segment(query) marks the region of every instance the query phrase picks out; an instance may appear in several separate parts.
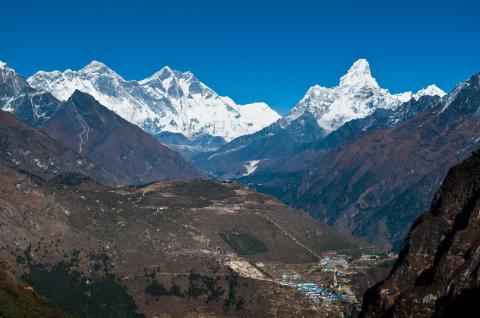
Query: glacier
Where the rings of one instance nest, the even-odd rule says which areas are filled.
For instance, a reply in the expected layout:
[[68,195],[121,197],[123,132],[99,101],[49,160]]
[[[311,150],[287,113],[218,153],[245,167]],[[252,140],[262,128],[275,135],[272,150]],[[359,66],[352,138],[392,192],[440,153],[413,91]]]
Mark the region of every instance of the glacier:
[[93,61],[78,71],[68,69],[62,72],[58,71],[40,71],[36,73],[27,80],[31,87],[49,92],[58,99],[65,102],[76,89],[91,95],[102,104],[125,119],[154,135],[164,132],[179,133],[191,139],[206,135],[224,138],[227,142],[237,137],[258,131],[279,119],[280,115],[266,104],[261,102],[242,105],[237,104],[229,97],[221,96],[196,78],[191,72],[182,72],[174,70],[167,66],[150,76],[142,80],[126,80],[103,63],[97,61]]

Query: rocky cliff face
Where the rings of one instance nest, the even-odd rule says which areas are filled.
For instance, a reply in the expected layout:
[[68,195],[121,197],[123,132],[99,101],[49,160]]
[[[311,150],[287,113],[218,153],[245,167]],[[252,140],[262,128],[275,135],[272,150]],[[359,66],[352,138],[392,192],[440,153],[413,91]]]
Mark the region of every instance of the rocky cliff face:
[[11,112],[17,118],[34,127],[39,126],[54,114],[60,106],[61,102],[48,92],[38,89],[32,88],[23,77],[14,70],[10,68],[4,63],[0,61],[0,109]]
[[362,313],[362,317],[474,317],[478,309],[478,301],[480,297],[480,179],[480,152],[477,151],[468,159],[450,170],[441,187],[435,196],[430,209],[414,222],[396,263],[388,279],[369,290],[365,295]]

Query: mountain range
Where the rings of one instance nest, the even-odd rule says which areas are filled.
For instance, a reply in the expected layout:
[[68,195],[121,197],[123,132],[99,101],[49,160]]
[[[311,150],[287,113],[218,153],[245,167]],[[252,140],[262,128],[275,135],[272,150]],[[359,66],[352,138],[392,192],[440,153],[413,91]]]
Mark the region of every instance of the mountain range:
[[[269,126],[253,134],[239,137],[212,153],[199,155],[192,161],[208,172],[221,178],[229,178],[246,176],[265,165],[269,166],[280,158],[284,158],[289,156],[303,145],[319,141],[351,121],[377,115],[380,111],[393,113],[389,123],[392,127],[405,118],[403,104],[420,99],[423,96],[434,96],[443,97],[445,93],[433,84],[415,93],[407,92],[396,94],[392,94],[386,89],[381,88],[372,76],[369,63],[364,59],[360,59],[353,64],[345,75],[341,77],[338,86],[329,88],[316,85],[310,88],[306,94],[286,116]],[[415,113],[415,109],[408,110]]]
[[[123,118],[138,125],[171,148],[177,151],[209,175],[224,179],[234,178],[259,190],[276,196],[289,204],[305,210],[323,221],[360,236],[385,249],[398,249],[405,233],[404,224],[409,224],[421,209],[425,208],[449,165],[458,162],[463,156],[448,162],[431,181],[424,181],[426,191],[420,199],[415,196],[409,201],[416,204],[415,208],[407,209],[410,213],[409,217],[382,211],[393,211],[386,203],[412,185],[408,180],[399,188],[387,181],[374,179],[370,182],[362,183],[368,190],[385,183],[381,188],[381,207],[363,203],[362,186],[356,185],[351,194],[342,190],[342,177],[348,183],[353,167],[350,162],[341,170],[330,171],[330,167],[343,167],[337,161],[355,158],[357,164],[362,161],[361,156],[347,155],[341,149],[352,153],[356,144],[361,144],[367,165],[383,156],[371,154],[375,146],[364,141],[369,135],[402,127],[422,114],[431,111],[456,93],[446,94],[433,84],[415,93],[409,92],[393,94],[378,85],[366,60],[360,59],[353,64],[335,87],[328,88],[317,85],[311,87],[295,107],[284,117],[252,134],[237,129],[245,116],[236,116],[238,126],[222,122],[225,110],[230,116],[237,109],[255,109],[258,105],[227,107],[224,102],[232,100],[220,96],[196,79],[191,72],[182,73],[166,67],[143,81],[126,81],[102,63],[94,61],[79,71],[51,72],[38,72],[27,81],[3,64],[6,96],[25,96],[16,87],[47,96],[57,103],[37,106],[46,109],[38,119],[25,122],[40,128],[62,144],[81,153],[87,135],[95,136],[86,143],[84,157],[118,180],[107,184],[139,184],[171,178],[194,178],[202,175],[193,168],[165,150],[160,151],[160,145],[135,141],[127,136],[142,135],[141,140],[150,140],[149,134],[129,133],[134,126],[121,123],[123,134],[113,128]],[[181,116],[188,116],[197,124],[190,126],[158,126],[160,113],[163,120],[174,113],[178,115],[174,121],[179,122]],[[96,100],[83,96],[81,103],[74,107],[70,98],[77,88],[90,93]],[[3,108],[19,115],[35,108],[30,105],[14,108],[7,102]],[[206,121],[198,120],[196,112],[205,113],[204,108],[214,111]],[[413,171],[423,171],[416,157],[408,159]],[[176,163],[170,167],[159,163],[166,158]],[[363,213],[377,213],[377,217],[363,218]],[[146,144],[154,145],[158,149],[143,150]],[[337,187],[332,186],[323,174],[330,176]],[[93,109],[77,112],[84,107],[97,104]],[[382,222],[387,222],[386,230],[377,229]],[[252,116],[265,119],[269,117],[253,112]],[[102,103],[113,112],[94,110],[103,108]],[[252,127],[256,130],[269,123],[265,122]],[[126,149],[122,152],[114,153],[113,148]],[[386,157],[387,162],[395,162],[395,158]],[[373,170],[381,165],[361,168]],[[98,114],[108,114],[108,121]],[[346,195],[345,199],[339,203],[338,198]],[[214,130],[202,130],[207,126]],[[276,120],[272,116],[267,122]]]
[[[18,300],[26,304],[23,311],[36,310],[60,316],[135,317],[166,315],[175,316],[322,316],[355,316],[361,305],[359,301],[366,288],[361,317],[445,317],[470,311],[478,294],[478,180],[480,128],[480,72],[460,83],[448,94],[432,84],[417,92],[392,93],[377,84],[366,59],[357,60],[333,88],[314,85],[283,119],[264,103],[238,105],[210,89],[189,72],[178,72],[166,67],[142,81],[126,80],[100,62],[94,61],[78,71],[40,71],[27,80],[4,63],[0,63],[0,246],[0,310],[16,310]],[[386,276],[395,253],[400,252],[392,271]],[[11,266],[20,272],[13,278]]]
[[[138,81],[124,79],[101,62],[93,61],[78,71],[68,70],[63,72],[55,71],[49,72],[39,71],[28,79],[30,86],[39,90],[49,92],[61,101],[67,100],[76,89],[89,94],[102,104],[128,121],[157,136],[160,140],[187,155],[192,152],[210,151],[238,136],[256,132],[280,118],[277,113],[264,103],[255,103],[244,105],[238,105],[229,97],[221,96],[196,78],[191,72],[180,72],[171,69],[167,66],[145,79]],[[184,136],[185,141],[179,144],[179,137],[172,141],[172,134]]]
[[[175,152],[162,144],[150,134],[110,110],[88,93],[76,90],[50,114],[36,117],[32,127],[14,117],[17,113],[12,108],[0,112],[0,182],[0,263],[13,264],[27,290],[46,297],[57,307],[74,316],[108,317],[112,316],[139,317],[157,315],[160,311],[177,317],[195,313],[221,316],[265,316],[277,311],[286,315],[318,315],[322,307],[312,305],[312,300],[277,282],[281,270],[292,265],[306,271],[325,254],[342,252],[343,257],[357,257],[365,250],[373,250],[366,243],[318,222],[305,213],[290,208],[272,197],[258,193],[239,184],[211,180]],[[354,274],[355,295],[352,291],[352,303],[340,305],[333,310],[339,313],[350,311],[365,288],[371,285],[369,269]],[[9,71],[27,90],[34,89],[13,71]],[[16,286],[14,282],[5,287],[0,280],[0,296],[9,285]],[[35,303],[24,304],[26,310],[37,308]]]

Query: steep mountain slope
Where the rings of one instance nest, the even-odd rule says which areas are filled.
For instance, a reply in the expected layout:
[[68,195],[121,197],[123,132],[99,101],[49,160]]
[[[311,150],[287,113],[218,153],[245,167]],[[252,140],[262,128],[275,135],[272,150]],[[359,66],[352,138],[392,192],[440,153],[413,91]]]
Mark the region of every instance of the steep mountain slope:
[[10,68],[4,63],[0,61],[0,109],[7,111],[12,112],[15,117],[32,126],[37,127],[54,114],[60,105],[60,101],[58,100],[49,93],[45,91],[32,88],[23,77]]
[[346,123],[343,126],[329,134],[325,139],[318,141],[311,146],[315,149],[328,148],[336,146],[342,143],[349,143],[355,141],[365,133],[381,129],[386,129],[395,127],[403,122],[411,119],[420,113],[428,111],[434,108],[441,102],[442,98],[438,95],[424,95],[417,98],[413,98],[407,102],[401,104],[394,109],[377,109],[370,115],[363,118],[353,120]]
[[480,197],[480,153],[476,152],[469,158],[457,166],[451,169],[435,197],[429,210],[415,221],[403,246],[395,266],[387,280],[377,285],[365,294],[362,317],[476,317],[480,292],[479,274],[480,256],[480,221],[479,217]]
[[[339,86],[328,88],[317,85],[310,88],[306,94],[288,114],[277,122],[254,134],[238,138],[213,153],[199,155],[192,160],[205,170],[222,178],[238,177],[252,174],[250,167],[254,162],[259,171],[262,166],[270,167],[275,164],[279,158],[287,158],[291,156],[303,145],[318,142],[350,121],[371,116],[376,112],[392,113],[389,125],[394,126],[402,120],[402,105],[406,102],[419,100],[423,96],[436,96],[441,97],[446,94],[434,85],[428,87],[414,94],[410,92],[398,94],[392,94],[387,90],[380,87],[372,76],[368,62],[362,58],[354,63],[345,75],[340,78]],[[417,113],[413,108],[410,112]]]
[[343,249],[358,250],[359,242],[315,221],[306,214],[287,207],[271,197],[260,194],[236,184],[224,184],[209,180],[161,182],[139,187],[112,188],[100,185],[87,178],[76,175],[61,175],[47,182],[29,176],[0,165],[0,205],[5,213],[0,213],[0,255],[15,264],[24,279],[66,311],[75,313],[79,306],[91,317],[100,317],[104,307],[117,312],[124,310],[123,317],[137,317],[137,309],[149,317],[162,313],[178,317],[184,317],[194,313],[220,317],[318,316],[322,316],[322,311],[307,298],[300,295],[295,289],[275,282],[270,275],[270,268],[274,268],[281,273],[284,267],[316,265],[318,256],[327,251]]
[[64,145],[76,151],[92,161],[115,177],[116,185],[141,184],[168,179],[180,179],[201,177],[202,175],[198,170],[186,162],[176,153],[156,140],[150,135],[103,106],[91,96],[76,90],[56,114],[41,127],[44,132]]
[[46,179],[54,178],[58,173],[72,172],[81,173],[87,176],[94,178],[100,182],[108,184],[115,184],[113,176],[76,152],[64,146],[55,140],[49,137],[39,130],[31,127],[16,119],[9,113],[0,110],[0,163],[14,168],[32,173]]
[[242,181],[256,183],[258,189],[275,195],[296,207],[302,208],[321,220],[362,237],[384,249],[398,249],[408,227],[418,214],[425,210],[449,167],[463,160],[469,153],[477,148],[480,139],[478,115],[480,104],[480,94],[479,73],[458,86],[436,106],[391,129],[373,131],[362,135],[353,142],[346,142],[330,150],[321,148],[317,151],[309,149],[298,156],[309,157],[300,172],[296,171],[279,177],[265,174],[261,179]]
[[14,271],[11,265],[0,259],[0,316],[3,318],[28,317],[35,318],[42,318],[46,317],[55,318],[65,318],[69,316],[67,314],[55,308],[52,303],[47,300],[36,293],[29,285],[19,282],[14,275]]
[[239,136],[255,132],[277,120],[280,116],[264,103],[257,103],[245,105],[238,105],[230,98],[221,96],[201,82],[190,72],[178,72],[165,67],[151,76],[141,81],[127,81],[103,64],[99,62],[94,61],[78,71],[67,70],[62,73],[58,71],[48,72],[40,71],[27,80],[33,87],[48,91],[61,100],[67,100],[76,89],[90,94],[108,108],[130,122],[139,126],[146,131],[154,135],[164,132],[179,133],[191,140],[203,136],[220,137],[227,141]]

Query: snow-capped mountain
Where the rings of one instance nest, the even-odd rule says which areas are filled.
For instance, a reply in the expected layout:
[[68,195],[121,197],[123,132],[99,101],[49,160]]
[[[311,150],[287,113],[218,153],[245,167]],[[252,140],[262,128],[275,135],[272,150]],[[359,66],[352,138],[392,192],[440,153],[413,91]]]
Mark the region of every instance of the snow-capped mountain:
[[408,101],[413,98],[417,99],[422,96],[426,95],[443,97],[446,93],[435,85],[431,85],[415,93],[407,92],[396,94],[391,94],[387,89],[381,88],[371,74],[371,70],[368,61],[364,59],[360,59],[353,64],[345,75],[341,77],[339,85],[334,87],[329,88],[315,85],[308,90],[306,94],[300,101],[281,122],[282,126],[286,126],[291,122],[301,116],[306,112],[312,114],[317,120],[319,126],[329,133],[337,129],[347,122],[356,119],[363,118],[371,114],[378,108],[391,109],[393,110],[403,103]]
[[102,63],[94,61],[78,71],[73,70],[46,72],[42,71],[38,72],[28,79],[30,86],[50,92],[60,100],[67,100],[76,89],[94,96],[101,103],[125,119],[139,126],[148,132],[154,134],[162,132],[180,133],[191,139],[204,135],[220,137],[228,141],[239,136],[253,133],[278,120],[280,116],[265,103],[256,103],[244,105],[238,105],[228,97],[221,96],[201,82],[190,72],[181,72],[165,67],[142,81],[126,80]]
[[[260,170],[271,169],[278,160],[284,160],[290,157],[304,145],[314,145],[324,139],[337,141],[347,139],[354,134],[377,127],[393,126],[412,117],[417,113],[436,105],[445,93],[433,84],[415,93],[407,92],[392,95],[387,89],[381,88],[371,74],[369,63],[364,59],[360,59],[353,64],[345,75],[341,77],[339,85],[329,88],[316,85],[310,88],[306,94],[286,116],[269,126],[253,134],[236,138],[213,153],[196,157],[194,162],[206,171],[223,178],[229,178],[255,174]],[[251,170],[251,162],[255,162],[255,170]],[[345,123],[352,123],[354,127],[346,127]],[[422,96],[431,98],[420,100]],[[339,132],[339,137],[331,132]],[[345,129],[338,129],[345,126]],[[366,119],[361,121],[354,120]]]
[[34,127],[39,126],[48,119],[56,112],[60,105],[60,101],[47,92],[30,87],[26,80],[14,70],[8,67],[6,63],[0,61],[0,109],[13,113],[19,119]]

